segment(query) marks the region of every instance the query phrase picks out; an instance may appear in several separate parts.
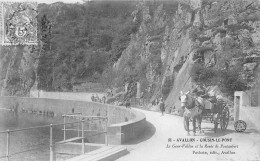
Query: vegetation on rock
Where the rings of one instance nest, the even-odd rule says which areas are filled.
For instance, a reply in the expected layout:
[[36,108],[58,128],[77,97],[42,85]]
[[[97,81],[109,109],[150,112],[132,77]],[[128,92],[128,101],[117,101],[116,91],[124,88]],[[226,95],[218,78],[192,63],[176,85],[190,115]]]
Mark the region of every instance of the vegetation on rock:
[[[254,70],[245,70],[245,65],[250,64],[257,68],[257,61],[244,61],[233,64],[235,59],[260,56],[259,49],[260,41],[259,2],[250,0],[206,0],[198,1],[194,4],[189,1],[172,1],[93,1],[80,4],[72,4],[56,3],[48,5],[44,4],[39,4],[39,14],[38,21],[42,23],[39,28],[41,44],[31,53],[39,57],[38,64],[34,58],[30,60],[36,65],[37,69],[32,66],[21,73],[26,76],[31,76],[32,82],[37,79],[39,89],[51,91],[72,91],[74,87],[83,83],[101,83],[104,88],[124,88],[126,82],[135,87],[134,83],[139,82],[141,91],[148,103],[161,96],[165,98],[167,108],[175,106],[178,100],[179,90],[189,90],[194,83],[202,83],[207,86],[218,86],[227,97],[232,98],[234,91],[250,89],[255,85]],[[5,55],[11,53],[12,49],[1,48],[1,85],[4,90],[20,85],[19,79],[12,78],[10,72],[20,70],[12,64],[11,56]],[[16,95],[14,90],[11,95]]]

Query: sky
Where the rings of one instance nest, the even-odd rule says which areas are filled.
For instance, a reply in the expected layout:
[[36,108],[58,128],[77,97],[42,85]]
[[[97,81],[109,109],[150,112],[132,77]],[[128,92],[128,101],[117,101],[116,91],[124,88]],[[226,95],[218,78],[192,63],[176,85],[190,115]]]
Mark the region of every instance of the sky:
[[61,1],[59,2],[70,3],[83,2],[82,0],[81,0],[35,0],[39,3],[45,3],[50,4],[51,3],[58,2]]
[[[81,3],[84,1],[82,0],[6,0],[3,2],[7,2],[5,1],[10,2],[31,2],[44,3],[48,4],[57,2],[72,3],[77,3],[77,2]],[[3,0],[0,0],[1,1]]]
[[[78,3],[83,3],[83,0],[5,0],[0,0],[0,2],[2,1],[7,2],[5,1],[10,2],[31,2],[44,3],[49,4],[57,2],[71,3],[75,3],[80,2]],[[85,1],[94,1],[92,0],[84,0]],[[111,1],[113,0],[109,0],[107,1]]]
[[[75,3],[80,2],[78,3],[83,3],[83,1],[99,1],[97,0],[0,0],[1,3],[1,1],[8,2],[31,2],[44,3],[49,4],[57,2],[71,3]],[[125,1],[123,0],[106,0],[109,1]]]

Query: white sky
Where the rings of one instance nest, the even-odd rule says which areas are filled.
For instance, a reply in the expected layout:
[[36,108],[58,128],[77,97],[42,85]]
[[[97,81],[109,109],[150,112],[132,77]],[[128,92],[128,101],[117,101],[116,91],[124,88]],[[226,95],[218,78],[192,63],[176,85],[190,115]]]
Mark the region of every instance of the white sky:
[[[5,2],[33,2],[44,3],[48,4],[56,2],[73,3],[77,3],[76,2],[82,3],[84,1],[82,0],[5,0],[4,1]],[[3,1],[1,0],[0,1]]]
[[[5,2],[31,2],[44,3],[48,4],[58,2],[71,3],[75,3],[80,2],[78,3],[83,3],[83,0],[0,0],[1,3],[2,1]],[[109,1],[129,1],[127,0],[106,0]],[[97,0],[84,0],[87,1],[99,1]]]
[[80,3],[84,1],[80,0],[35,0],[39,3],[45,3],[49,4],[50,3],[58,2],[61,1],[59,2],[69,3],[73,3],[80,2]]

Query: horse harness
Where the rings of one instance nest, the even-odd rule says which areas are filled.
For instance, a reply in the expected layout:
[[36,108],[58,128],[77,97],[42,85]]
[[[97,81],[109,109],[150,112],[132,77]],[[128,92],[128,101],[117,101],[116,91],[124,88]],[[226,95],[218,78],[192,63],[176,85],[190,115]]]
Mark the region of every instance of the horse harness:
[[201,106],[196,98],[193,98],[191,95],[192,100],[192,104],[190,106],[186,106],[185,104],[185,107],[189,110],[193,109],[195,107],[201,108]]
[[199,102],[195,97],[194,99],[191,95],[192,101],[191,105],[187,106],[186,104],[185,107],[187,109],[185,113],[186,113],[185,115],[189,117],[193,117],[201,113],[202,111],[202,107],[199,103]]

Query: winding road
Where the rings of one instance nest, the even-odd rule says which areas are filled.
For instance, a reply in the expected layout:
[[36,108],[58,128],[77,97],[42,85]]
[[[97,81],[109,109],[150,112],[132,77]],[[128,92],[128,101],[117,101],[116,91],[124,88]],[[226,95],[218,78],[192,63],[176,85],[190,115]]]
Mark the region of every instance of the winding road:
[[[183,126],[183,118],[178,116],[166,114],[161,117],[161,113],[133,108],[138,111],[142,112],[146,115],[147,127],[145,131],[140,135],[138,139],[125,143],[130,153],[118,159],[119,161],[135,161],[170,160],[260,160],[260,133],[253,130],[247,129],[245,133],[237,133],[231,124],[225,132],[219,131],[216,133],[213,132],[213,124],[205,122],[202,122],[202,129],[205,130],[203,134],[196,136],[187,136]],[[181,139],[185,139],[190,140],[187,142],[177,141]],[[217,144],[219,148],[212,148],[211,146],[215,147]],[[186,148],[182,148],[183,144]],[[199,148],[199,146],[203,146],[203,148]],[[168,141],[170,138],[172,141]],[[224,148],[220,146],[226,146]],[[227,153],[229,154],[222,154]]]
[[[175,115],[166,114],[163,116],[158,112],[151,111],[134,108],[131,109],[144,113],[146,116],[146,128],[139,137],[124,144],[127,148],[129,152],[128,154],[118,159],[120,161],[147,161],[162,160],[166,161],[175,160],[197,160],[195,161],[204,160],[260,160],[260,132],[252,129],[248,129],[243,133],[236,132],[232,124],[229,125],[227,130],[223,132],[219,129],[216,134],[213,131],[213,124],[203,121],[202,124],[203,134],[196,136],[187,136],[183,126],[183,118]],[[86,101],[91,101],[92,92],[83,98]],[[192,129],[191,125],[190,123],[190,129]],[[170,138],[173,141],[169,141]],[[215,148],[217,144],[218,148]]]

